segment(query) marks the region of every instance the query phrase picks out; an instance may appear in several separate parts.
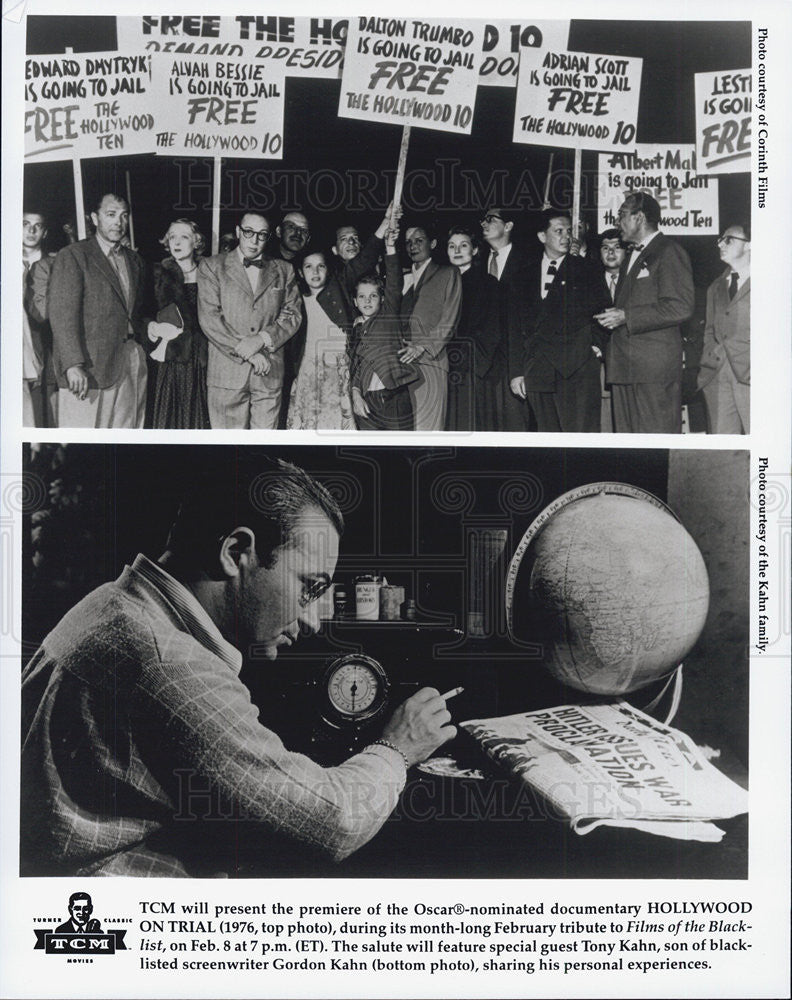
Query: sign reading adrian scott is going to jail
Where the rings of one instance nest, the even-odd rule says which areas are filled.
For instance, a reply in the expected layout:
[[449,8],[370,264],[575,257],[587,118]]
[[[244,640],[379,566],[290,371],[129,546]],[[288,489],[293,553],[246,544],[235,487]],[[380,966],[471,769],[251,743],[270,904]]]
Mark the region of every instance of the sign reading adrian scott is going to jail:
[[350,22],[341,86],[339,117],[422,127],[447,132],[470,134],[483,44],[484,21],[447,21],[359,17]]
[[153,77],[157,99],[157,120],[156,151],[165,155],[207,155],[282,159],[285,84],[281,67],[217,56],[167,55],[153,57]]
[[123,16],[117,18],[118,45],[121,50],[186,55],[221,55],[231,59],[261,60],[281,67],[282,75],[339,78],[348,23],[347,18],[295,17],[251,15],[225,17],[212,15],[190,16],[159,15],[138,17]]
[[39,56],[26,59],[25,76],[25,157],[41,161],[146,153],[154,150],[154,126],[150,57],[144,54],[92,53],[88,54]]
[[696,129],[696,146],[700,172],[710,174],[750,172],[751,160],[752,75],[750,70],[736,70],[727,72],[695,73]]
[[617,226],[617,212],[625,197],[634,191],[649,191],[661,207],[661,228],[677,235],[712,235],[719,232],[718,178],[698,175],[696,171],[696,156],[693,144],[670,145],[635,144],[631,149],[598,155],[598,227],[600,231]]
[[521,143],[599,150],[633,146],[635,138],[643,59],[523,47],[520,56],[513,141]]

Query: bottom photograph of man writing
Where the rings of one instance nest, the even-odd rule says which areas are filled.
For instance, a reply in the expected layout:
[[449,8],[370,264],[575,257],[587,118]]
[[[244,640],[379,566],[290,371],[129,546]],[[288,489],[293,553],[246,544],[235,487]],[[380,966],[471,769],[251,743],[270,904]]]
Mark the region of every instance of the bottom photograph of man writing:
[[749,474],[747,451],[604,449],[139,446],[37,444],[25,446],[20,870],[23,875],[115,875],[189,877],[747,877]]

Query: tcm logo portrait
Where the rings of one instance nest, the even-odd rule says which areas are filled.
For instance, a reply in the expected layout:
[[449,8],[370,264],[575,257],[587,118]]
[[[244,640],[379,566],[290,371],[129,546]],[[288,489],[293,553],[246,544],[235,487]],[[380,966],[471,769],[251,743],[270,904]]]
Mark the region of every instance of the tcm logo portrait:
[[48,954],[91,956],[114,953],[119,950],[126,950],[124,939],[126,929],[111,928],[103,933],[100,920],[92,916],[93,908],[91,896],[87,892],[77,891],[70,895],[68,903],[69,919],[54,928],[35,929],[36,942],[33,950],[43,950]]

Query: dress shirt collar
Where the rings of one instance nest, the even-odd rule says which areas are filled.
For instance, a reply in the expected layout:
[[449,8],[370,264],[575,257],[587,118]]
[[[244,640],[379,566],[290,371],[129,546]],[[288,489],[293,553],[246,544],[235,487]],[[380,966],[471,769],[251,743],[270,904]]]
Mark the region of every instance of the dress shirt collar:
[[509,242],[502,247],[496,249],[494,248],[490,248],[489,260],[494,252],[496,254],[498,277],[500,279],[512,248],[513,244]]
[[543,273],[547,274],[549,268],[552,262],[555,264],[555,270],[558,271],[565,259],[566,254],[552,260],[545,252],[542,259]]
[[161,567],[142,554],[138,554],[131,568],[133,572],[144,578],[150,585],[154,587],[173,609],[191,635],[205,647],[224,661],[238,675],[242,665],[242,655],[238,650],[225,640],[206,611],[194,595],[182,584]]
[[414,281],[414,285],[418,283],[424,272],[431,260],[431,256],[429,258],[417,267],[413,264],[412,269],[412,274]]
[[26,256],[23,253],[23,267],[25,263],[29,268],[36,262],[42,259],[43,253],[40,247]]
[[95,238],[100,248],[105,256],[109,256],[110,253],[115,251],[116,247],[119,247],[119,252],[121,252],[121,244],[113,244],[103,238],[97,231],[95,234]]

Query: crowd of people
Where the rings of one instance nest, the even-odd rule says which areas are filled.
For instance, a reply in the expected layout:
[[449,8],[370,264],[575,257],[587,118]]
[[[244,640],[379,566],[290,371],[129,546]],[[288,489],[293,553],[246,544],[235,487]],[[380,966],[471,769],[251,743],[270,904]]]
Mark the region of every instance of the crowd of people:
[[[545,209],[527,233],[525,217],[491,205],[483,211],[479,227],[451,226],[444,241],[424,220],[402,220],[400,209],[389,206],[377,230],[364,242],[353,224],[340,225],[329,249],[313,246],[309,219],[302,212],[288,212],[273,230],[268,216],[251,208],[211,257],[193,219],[175,218],[162,235],[165,258],[149,267],[130,245],[128,204],[116,193],[103,193],[89,214],[95,232],[53,254],[44,251],[48,220],[35,206],[23,212],[23,393],[25,426],[360,430],[622,432],[679,433],[682,429],[683,327],[695,313],[694,283],[690,259],[678,242],[660,232],[660,205],[647,193],[635,192],[624,198],[615,226],[590,239],[564,209]],[[742,222],[727,227],[716,242],[725,270],[708,288],[703,351],[698,376],[712,434],[749,432],[750,358],[750,225]]]

